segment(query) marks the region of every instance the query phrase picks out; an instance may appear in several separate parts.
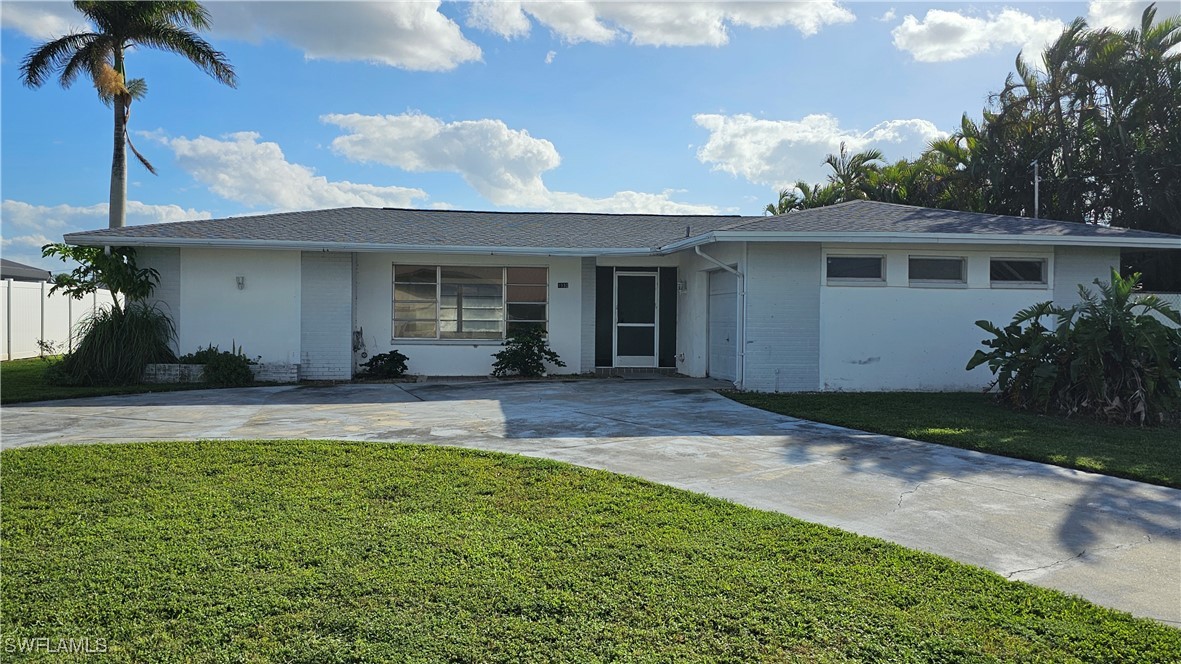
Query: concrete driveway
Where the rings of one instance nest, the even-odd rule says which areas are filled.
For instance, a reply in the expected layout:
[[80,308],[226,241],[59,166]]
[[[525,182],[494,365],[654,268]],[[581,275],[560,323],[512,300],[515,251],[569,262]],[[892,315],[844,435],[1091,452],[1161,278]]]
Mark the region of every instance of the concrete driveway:
[[1049,466],[797,420],[742,406],[712,392],[717,383],[686,379],[589,379],[563,381],[387,384],[250,388],[96,398],[3,407],[0,442],[4,449],[43,444],[185,439],[325,438],[446,444],[544,457],[635,476],[887,540],[990,569],[1007,577],[1077,594],[1104,605],[1181,626],[1181,491]]

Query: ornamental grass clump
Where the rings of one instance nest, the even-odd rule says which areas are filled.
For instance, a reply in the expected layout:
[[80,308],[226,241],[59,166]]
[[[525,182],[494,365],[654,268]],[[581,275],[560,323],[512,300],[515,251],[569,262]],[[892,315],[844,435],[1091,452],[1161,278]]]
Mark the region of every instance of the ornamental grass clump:
[[77,333],[81,340],[74,352],[64,356],[60,362],[47,367],[46,380],[52,384],[84,386],[103,385],[126,385],[140,382],[146,364],[175,362],[176,358],[170,347],[176,334],[172,321],[158,307],[141,302],[132,302],[123,308],[113,307],[102,308],[79,322]]
[[[1124,278],[1113,270],[1110,285],[1095,279],[1099,295],[1080,285],[1080,304],[1068,308],[1058,307],[1049,302],[1038,303],[1019,312],[1004,330],[985,320],[975,323],[995,337],[982,342],[990,351],[977,350],[967,366],[969,370],[986,363],[996,377],[988,389],[996,387],[1000,401],[1014,408],[1071,416],[1080,415],[1116,423],[1145,424],[1176,420],[1181,412],[1181,329],[1181,313],[1154,295],[1136,296],[1140,273]],[[1055,320],[1054,330],[1042,323],[1043,317]]]

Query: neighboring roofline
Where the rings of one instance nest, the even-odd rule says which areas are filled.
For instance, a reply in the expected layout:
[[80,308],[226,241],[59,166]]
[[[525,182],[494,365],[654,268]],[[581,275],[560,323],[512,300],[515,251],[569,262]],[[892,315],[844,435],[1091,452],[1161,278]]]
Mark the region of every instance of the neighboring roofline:
[[606,255],[625,256],[629,255],[644,256],[657,255],[659,251],[652,248],[600,248],[536,247],[425,245],[325,242],[289,240],[179,238],[87,235],[83,232],[64,236],[65,243],[84,246],[231,248],[319,251],[466,254],[561,256],[576,256],[580,257]]
[[1099,246],[1152,249],[1181,249],[1181,237],[1064,236],[1041,234],[1016,234],[868,232],[731,231],[719,230],[676,241],[658,248],[660,253],[669,253],[715,242],[766,242],[787,241],[817,243],[906,244],[1012,244],[1050,246]]

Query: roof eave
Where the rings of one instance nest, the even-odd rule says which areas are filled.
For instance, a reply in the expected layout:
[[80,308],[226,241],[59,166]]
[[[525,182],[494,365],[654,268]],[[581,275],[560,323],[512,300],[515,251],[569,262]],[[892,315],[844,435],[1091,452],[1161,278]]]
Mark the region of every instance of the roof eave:
[[714,231],[668,244],[660,248],[662,253],[670,253],[714,242],[732,241],[739,242],[769,242],[852,243],[907,244],[1014,244],[1048,246],[1076,246],[1154,249],[1181,249],[1181,238],[1072,236],[1058,236],[1034,234],[900,233],[865,232],[838,233],[781,231],[773,232]]
[[69,234],[64,237],[65,243],[83,246],[168,247],[189,248],[218,248],[323,251],[335,252],[465,254],[543,256],[575,256],[579,257],[608,255],[621,256],[649,256],[659,254],[658,250],[649,248],[525,247],[493,246],[416,245],[398,244],[323,242],[281,240],[169,238]]

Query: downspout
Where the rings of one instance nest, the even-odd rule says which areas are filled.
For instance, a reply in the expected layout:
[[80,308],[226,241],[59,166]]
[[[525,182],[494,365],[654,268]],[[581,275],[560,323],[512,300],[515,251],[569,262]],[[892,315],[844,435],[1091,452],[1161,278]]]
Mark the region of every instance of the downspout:
[[740,321],[738,347],[737,377],[735,381],[736,388],[742,389],[745,375],[746,317],[745,282],[745,275],[738,269],[731,267],[702,251],[701,246],[697,245],[693,249],[698,256],[726,271],[735,275],[738,281],[738,289]]

